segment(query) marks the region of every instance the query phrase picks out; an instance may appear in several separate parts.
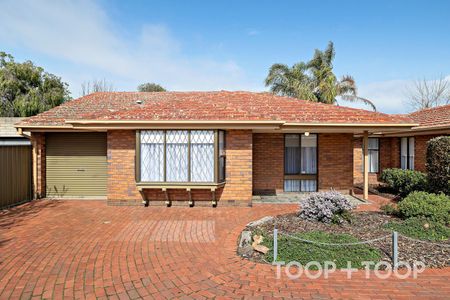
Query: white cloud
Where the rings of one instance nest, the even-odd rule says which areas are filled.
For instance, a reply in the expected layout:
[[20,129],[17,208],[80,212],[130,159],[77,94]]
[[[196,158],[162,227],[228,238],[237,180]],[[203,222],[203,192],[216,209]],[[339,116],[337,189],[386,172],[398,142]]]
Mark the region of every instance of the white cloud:
[[253,82],[247,78],[245,72],[233,61],[219,61],[202,57],[186,57],[183,53],[183,48],[167,27],[159,24],[144,24],[137,38],[131,39],[120,31],[97,2],[87,0],[79,1],[34,1],[30,0],[20,1],[8,0],[2,2],[0,13],[0,42],[17,45],[71,65],[65,68],[61,66],[63,79],[68,80],[74,96],[78,95],[81,82],[95,78],[103,78],[114,83],[118,90],[133,89],[140,83],[150,81],[158,82],[172,90],[198,90],[241,89],[253,90],[262,88],[259,82]]
[[260,34],[261,32],[255,29],[247,29],[247,35],[251,36],[255,36]]
[[407,99],[406,90],[407,86],[412,82],[408,80],[390,80],[388,81],[376,82],[360,85],[358,90],[358,94],[362,97],[366,98],[373,101],[378,111],[382,112],[393,113],[404,113],[408,112],[410,108],[405,104]]
[[[374,102],[378,111],[389,113],[407,113],[412,111],[413,109],[408,100],[408,88],[413,88],[414,84],[414,80],[398,79],[399,80],[394,80],[375,82],[359,85],[358,94],[362,97],[366,98]],[[367,106],[357,104],[351,106],[354,107],[363,108],[367,109]],[[444,78],[450,81],[450,74]],[[347,105],[347,103],[342,102],[343,105]],[[433,81],[433,78],[428,81]]]

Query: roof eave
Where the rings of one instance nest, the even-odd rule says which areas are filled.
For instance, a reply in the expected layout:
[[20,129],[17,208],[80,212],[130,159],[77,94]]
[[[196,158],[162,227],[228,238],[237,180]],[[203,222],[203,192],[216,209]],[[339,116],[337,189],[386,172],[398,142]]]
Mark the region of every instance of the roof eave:
[[411,130],[406,130],[393,132],[388,134],[385,135],[387,136],[393,136],[391,137],[398,136],[407,136],[418,135],[439,134],[450,134],[450,125],[440,125],[438,126],[431,126],[423,127],[419,126],[411,128]]
[[185,128],[196,129],[242,129],[265,130],[279,130],[284,131],[307,130],[311,131],[315,130],[322,131],[329,129],[333,132],[340,130],[355,132],[363,130],[374,132],[388,132],[395,131],[409,130],[419,124],[403,123],[307,123],[302,123],[288,122],[277,120],[265,120],[261,121],[253,120],[243,120],[239,121],[231,120],[153,120],[149,121],[143,120],[66,120],[64,125],[34,125],[18,124],[14,126],[23,130],[39,131],[52,130],[93,130],[126,129],[132,130],[141,129],[181,129]]

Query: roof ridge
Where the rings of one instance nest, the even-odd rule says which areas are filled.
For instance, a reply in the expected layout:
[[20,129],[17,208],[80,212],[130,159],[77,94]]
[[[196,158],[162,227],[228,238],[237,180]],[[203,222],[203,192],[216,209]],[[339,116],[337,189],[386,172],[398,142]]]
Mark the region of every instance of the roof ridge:
[[410,113],[408,115],[419,113],[432,110],[438,110],[443,108],[450,107],[450,104],[443,104],[445,105],[441,105],[433,107],[421,109]]

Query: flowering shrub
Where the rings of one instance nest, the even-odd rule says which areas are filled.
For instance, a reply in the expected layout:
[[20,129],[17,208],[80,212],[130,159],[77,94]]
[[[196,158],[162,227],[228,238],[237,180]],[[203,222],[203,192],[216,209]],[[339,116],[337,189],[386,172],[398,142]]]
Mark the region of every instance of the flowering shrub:
[[353,208],[353,207],[349,200],[341,194],[335,191],[328,192],[322,192],[314,193],[309,196],[300,202],[300,217],[312,221],[320,221],[325,223],[336,222],[342,222],[343,216],[348,216],[347,211]]

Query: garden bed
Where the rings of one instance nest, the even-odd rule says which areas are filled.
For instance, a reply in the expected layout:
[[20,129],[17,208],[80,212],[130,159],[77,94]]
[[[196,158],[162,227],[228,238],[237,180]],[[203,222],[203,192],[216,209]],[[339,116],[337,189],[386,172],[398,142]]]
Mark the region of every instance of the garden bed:
[[[279,233],[279,251],[288,251],[289,253],[280,253],[279,256],[294,260],[296,255],[303,261],[313,258],[318,252],[312,252],[308,256],[308,251],[320,250],[319,256],[330,251],[335,251],[330,260],[337,261],[342,258],[346,258],[345,248],[354,246],[326,246],[321,250],[310,245],[298,244],[303,242],[287,237],[285,234],[309,239],[324,242],[328,241],[340,243],[354,239],[353,241],[365,241],[379,238],[390,234],[392,231],[387,228],[388,224],[402,221],[395,217],[378,212],[353,212],[351,223],[345,222],[339,225],[305,220],[299,217],[297,212],[278,216],[260,225],[248,227],[244,230],[252,231],[252,236],[256,234],[262,234],[266,240],[262,243],[270,248],[269,252],[265,255],[254,251],[249,259],[261,262],[271,262],[273,253],[273,230],[275,225]],[[428,267],[443,267],[450,266],[450,241],[446,240],[435,242],[418,242],[407,239],[400,235],[398,243],[399,251],[399,261],[411,263],[415,261],[421,261]],[[389,236],[388,238],[371,243],[360,249],[365,257],[354,257],[362,261],[366,258],[374,258],[391,263],[392,241]],[[288,247],[281,246],[283,242],[292,244]],[[449,247],[444,247],[440,245],[448,245]],[[353,256],[359,256],[356,252]],[[348,253],[353,250],[348,249]]]

